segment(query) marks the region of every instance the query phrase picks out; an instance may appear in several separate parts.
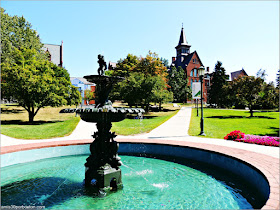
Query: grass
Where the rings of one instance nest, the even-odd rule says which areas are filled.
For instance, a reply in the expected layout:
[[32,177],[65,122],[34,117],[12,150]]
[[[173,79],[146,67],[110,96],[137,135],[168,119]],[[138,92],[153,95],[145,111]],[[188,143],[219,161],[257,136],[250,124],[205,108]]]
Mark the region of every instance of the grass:
[[[254,117],[249,117],[250,115],[249,111],[218,109],[212,109],[204,108],[204,130],[206,137],[223,139],[227,134],[234,130],[239,130],[246,134],[258,135],[279,136],[279,112],[254,112]],[[196,136],[200,133],[200,112],[198,118],[196,115],[196,109],[192,109],[192,114],[189,131],[189,135]]]
[[[57,107],[59,108],[48,107],[41,109],[35,117],[33,125],[28,123],[28,115],[27,111],[23,108],[15,104],[13,105],[5,105],[1,104],[1,133],[8,136],[15,138],[24,139],[46,139],[66,136],[72,133],[79,121],[81,117],[75,117],[75,113],[67,113],[59,114],[59,111],[63,108],[70,108],[68,107]],[[144,115],[144,119],[140,122],[140,120],[130,119],[125,119],[124,121],[113,123],[112,131],[114,131],[118,134],[123,135],[130,135],[148,132],[152,130],[160,125],[169,119],[176,114],[179,110],[179,108],[173,107],[173,104],[164,104],[163,107],[166,110],[163,112],[151,112]]]
[[28,115],[27,111],[23,108],[15,104],[11,105],[7,105],[1,104],[1,133],[8,136],[15,138],[24,139],[46,139],[65,136],[70,135],[77,125],[80,119],[79,117],[75,117],[75,113],[71,113],[59,114],[59,111],[63,108],[68,108],[70,107],[56,107],[58,108],[50,107],[42,108],[35,117],[33,124],[29,124],[28,119]]
[[116,134],[121,135],[131,135],[143,133],[146,133],[154,129],[159,126],[165,122],[173,116],[179,111],[179,108],[175,108],[170,104],[165,104],[164,103],[163,108],[169,110],[165,112],[151,112],[147,114],[144,115],[144,119],[141,121],[138,119],[126,119],[120,122],[116,122],[112,123],[113,125],[111,131],[116,132]]

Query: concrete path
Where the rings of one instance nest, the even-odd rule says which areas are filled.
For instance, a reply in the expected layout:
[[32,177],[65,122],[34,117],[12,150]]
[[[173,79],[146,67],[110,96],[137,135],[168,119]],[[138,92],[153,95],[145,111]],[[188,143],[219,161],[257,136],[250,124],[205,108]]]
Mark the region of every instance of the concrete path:
[[42,142],[55,141],[72,140],[91,139],[94,132],[97,131],[96,124],[97,123],[89,123],[82,120],[80,120],[80,121],[75,129],[69,136],[54,138],[50,139],[30,140],[25,140],[13,138],[1,134],[1,146],[6,146],[22,144],[33,143]]
[[161,125],[148,133],[143,134],[139,134],[131,136],[122,136],[120,135],[116,138],[127,138],[132,139],[130,138],[145,139],[150,138],[150,139],[154,138],[155,140],[156,138],[163,139],[161,138],[166,139],[184,137],[190,136],[188,135],[188,131],[191,117],[191,108],[184,107],[180,109],[180,110],[177,114]]
[[[230,147],[235,148],[242,149],[268,155],[274,157],[279,158],[279,147],[272,147],[252,144],[230,141],[222,139],[205,138],[190,136],[189,137],[188,132],[191,116],[191,107],[182,107],[180,111],[174,116],[170,119],[155,129],[148,133],[130,136],[117,136],[116,139],[160,139],[182,141],[202,143]],[[71,135],[64,137],[51,139],[37,140],[22,140],[9,137],[1,134],[1,146],[5,146],[23,144],[39,142],[58,141],[65,140],[71,140],[92,139],[91,135],[97,130],[95,123],[88,123],[82,120],[81,120],[76,128]]]

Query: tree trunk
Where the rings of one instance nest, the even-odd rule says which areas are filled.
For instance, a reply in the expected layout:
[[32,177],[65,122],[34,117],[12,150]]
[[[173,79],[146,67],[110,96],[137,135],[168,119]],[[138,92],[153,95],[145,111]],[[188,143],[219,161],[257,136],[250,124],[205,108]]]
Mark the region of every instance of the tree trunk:
[[250,107],[250,117],[253,117],[253,109],[254,108]]
[[149,112],[149,104],[150,103],[146,104],[145,109],[146,112]]
[[33,112],[31,111],[27,112],[29,113],[29,123],[33,123],[34,122],[34,118],[35,116]]

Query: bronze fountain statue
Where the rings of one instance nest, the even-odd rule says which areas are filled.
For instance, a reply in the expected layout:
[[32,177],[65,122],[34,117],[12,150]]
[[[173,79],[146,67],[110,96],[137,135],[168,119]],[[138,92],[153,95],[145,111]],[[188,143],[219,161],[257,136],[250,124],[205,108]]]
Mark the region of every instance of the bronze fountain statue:
[[115,190],[122,187],[121,171],[120,167],[122,163],[120,158],[117,153],[119,145],[114,139],[117,135],[113,132],[109,132],[112,126],[112,122],[123,121],[128,113],[143,113],[145,109],[137,108],[115,108],[108,100],[108,96],[113,87],[114,84],[125,79],[121,77],[114,77],[104,76],[104,72],[107,68],[106,62],[104,60],[104,56],[98,54],[98,61],[99,65],[98,72],[99,75],[92,75],[84,76],[88,81],[96,84],[95,99],[95,107],[91,108],[65,109],[61,110],[61,113],[76,112],[80,115],[81,119],[87,122],[95,122],[98,130],[91,136],[95,139],[90,145],[90,156],[86,159],[85,168],[85,187],[96,192],[110,190],[108,189]]

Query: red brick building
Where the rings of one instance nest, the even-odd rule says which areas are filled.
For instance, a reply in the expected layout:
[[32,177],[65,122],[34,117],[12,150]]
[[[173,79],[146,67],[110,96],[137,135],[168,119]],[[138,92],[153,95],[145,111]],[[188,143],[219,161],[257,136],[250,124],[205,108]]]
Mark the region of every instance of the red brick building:
[[231,81],[233,81],[233,80],[238,78],[239,77],[248,76],[248,75],[244,69],[242,68],[243,69],[238,71],[232,72],[231,73]]
[[[172,62],[171,67],[174,66],[177,68],[180,66],[186,71],[188,78],[188,84],[191,88],[193,82],[198,82],[200,81],[197,69],[202,66],[203,66],[203,64],[197,52],[195,51],[191,53],[190,50],[191,45],[189,45],[186,39],[184,28],[182,28],[178,45],[175,48],[177,53],[177,57],[172,57]],[[204,101],[207,101],[207,90],[210,85],[210,76],[207,74],[206,78],[204,78],[203,83],[203,95]],[[209,72],[209,67],[206,68],[206,73],[210,73]]]

